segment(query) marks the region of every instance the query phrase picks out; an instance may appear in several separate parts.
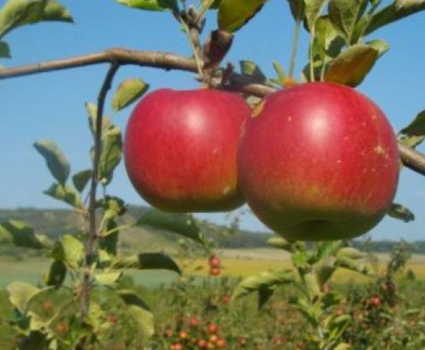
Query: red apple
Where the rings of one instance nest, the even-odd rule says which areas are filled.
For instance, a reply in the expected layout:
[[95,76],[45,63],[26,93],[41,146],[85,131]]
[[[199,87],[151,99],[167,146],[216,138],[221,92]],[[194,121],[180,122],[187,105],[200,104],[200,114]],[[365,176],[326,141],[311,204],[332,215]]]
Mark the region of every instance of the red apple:
[[199,339],[197,343],[198,348],[203,349],[205,349],[207,346],[207,341],[204,339]]
[[286,238],[293,240],[322,240],[345,239],[361,235],[373,228],[383,217],[390,206],[396,192],[399,170],[399,162],[396,138],[391,126],[378,106],[364,95],[351,88],[337,84],[320,82],[303,84],[277,92],[267,97],[262,104],[253,111],[252,116],[245,125],[238,152],[238,173],[241,189],[249,206],[263,223]]
[[228,92],[206,89],[179,91],[163,89],[151,93],[141,100],[133,111],[127,126],[124,143],[124,156],[126,168],[131,182],[140,195],[155,208],[171,212],[208,212],[233,210],[245,202],[238,188],[236,164],[236,155],[237,145],[243,123],[250,116],[250,108],[241,96]]
[[220,260],[216,255],[212,255],[209,260],[209,263],[210,267],[215,268],[219,268],[220,266]]
[[214,323],[210,323],[207,327],[207,332],[211,334],[216,334],[218,331],[218,325]]

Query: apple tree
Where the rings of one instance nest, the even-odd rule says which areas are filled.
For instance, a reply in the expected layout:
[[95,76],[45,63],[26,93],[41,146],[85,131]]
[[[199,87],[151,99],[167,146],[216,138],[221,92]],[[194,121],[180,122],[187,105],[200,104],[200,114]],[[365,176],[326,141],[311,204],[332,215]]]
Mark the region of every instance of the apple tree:
[[[255,214],[281,236],[271,241],[272,245],[291,253],[294,269],[267,273],[247,279],[236,288],[233,299],[258,291],[260,304],[264,304],[278,287],[294,283],[302,293],[293,303],[312,326],[311,342],[319,349],[347,349],[340,337],[347,318],[333,319],[325,317],[328,310],[336,305],[342,296],[326,292],[326,283],[337,269],[344,268],[373,276],[369,267],[361,262],[361,253],[347,245],[344,240],[365,233],[387,214],[405,221],[411,220],[413,214],[400,204],[392,203],[400,164],[425,176],[425,156],[414,149],[425,139],[424,112],[420,112],[410,124],[394,136],[384,115],[374,103],[355,91],[389,47],[385,41],[371,37],[376,31],[425,9],[425,1],[339,0],[287,0],[295,22],[291,60],[287,70],[274,61],[275,77],[267,77],[253,61],[241,61],[239,72],[232,63],[222,64],[239,29],[246,25],[255,25],[255,16],[267,4],[267,0],[114,0],[135,10],[160,11],[175,18],[186,35],[193,53],[191,58],[172,53],[113,48],[99,53],[0,70],[0,80],[109,62],[109,68],[100,86],[97,103],[85,105],[92,137],[91,167],[72,173],[68,159],[57,144],[49,140],[35,141],[34,147],[44,159],[54,181],[45,194],[70,206],[85,219],[86,225],[77,235],[65,235],[54,241],[34,230],[29,223],[12,220],[0,223],[0,242],[42,251],[52,260],[41,287],[17,281],[8,287],[11,302],[16,310],[15,324],[23,336],[21,349],[82,349],[105,344],[115,325],[107,319],[107,307],[96,300],[96,290],[106,288],[114,294],[113,300],[122,310],[121,318],[127,329],[128,345],[146,346],[153,331],[153,316],[147,304],[132,290],[121,288],[120,281],[127,269],[167,269],[180,274],[180,267],[169,257],[161,253],[149,252],[123,257],[118,254],[119,232],[129,226],[149,226],[170,231],[197,242],[209,250],[210,244],[190,212],[230,210],[247,201]],[[104,114],[107,96],[117,72],[124,64],[171,70],[181,70],[195,75],[203,89],[183,92],[163,90],[144,96],[150,86],[140,78],[122,81],[111,99],[111,109],[117,113],[142,98],[133,112],[125,137],[118,126]],[[64,6],[53,0],[9,0],[0,9],[0,58],[9,58],[12,51],[3,37],[19,27],[44,21],[73,22],[72,16]],[[130,179],[139,193],[155,207],[145,213],[134,223],[121,228],[119,219],[126,211],[126,201],[106,191],[123,156]],[[307,61],[299,79],[294,78],[300,30],[305,30],[309,37]],[[213,11],[217,29],[208,34],[205,43],[201,40],[208,11]],[[55,302],[55,314],[47,316],[42,307],[47,300]],[[309,250],[303,240],[323,241],[328,239]],[[339,191],[348,191],[352,203],[344,203]],[[168,156],[174,157],[167,172],[163,166]],[[323,160],[331,161],[327,169],[317,171]],[[352,178],[353,185],[350,189],[341,177]],[[296,226],[307,217],[307,224]],[[329,217],[336,221],[327,226]],[[362,122],[368,131],[362,132]]]

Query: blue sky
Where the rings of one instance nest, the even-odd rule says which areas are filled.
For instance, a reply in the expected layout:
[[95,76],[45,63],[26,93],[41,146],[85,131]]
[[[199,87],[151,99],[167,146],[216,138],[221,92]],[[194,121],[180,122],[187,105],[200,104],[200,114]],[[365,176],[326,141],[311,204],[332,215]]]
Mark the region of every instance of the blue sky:
[[[53,181],[42,159],[32,146],[34,141],[45,138],[57,141],[69,158],[74,172],[90,167],[88,149],[91,144],[84,106],[84,102],[95,102],[107,65],[94,66],[13,79],[1,82],[0,101],[0,208],[35,207],[58,207],[62,206],[42,193]],[[190,55],[190,48],[178,25],[170,14],[146,12],[129,9],[111,0],[61,0],[74,16],[75,24],[46,23],[20,28],[3,38],[11,45],[12,60],[1,60],[0,65],[15,66],[81,55],[104,50],[115,46],[144,50],[158,50]],[[425,50],[425,12],[417,14],[374,33],[370,38],[385,39],[392,48],[377,64],[373,71],[359,88],[379,105],[387,115],[396,131],[402,128],[419,112],[425,108],[425,68],[424,64]],[[293,21],[285,0],[270,0],[256,18],[237,33],[233,46],[225,61],[237,62],[242,59],[254,59],[268,76],[273,76],[272,61],[277,59],[284,67],[288,67],[293,28]],[[425,214],[425,178],[405,169],[402,173],[396,201],[410,208],[416,215],[416,221],[407,224],[387,218],[370,233],[373,239],[391,239],[424,240]],[[136,67],[123,67],[115,79],[114,89],[123,78],[141,77],[151,85],[151,90],[162,87],[169,87],[179,89],[198,87],[191,74],[179,72],[167,72],[153,69]],[[122,164],[117,169],[114,181],[109,190],[110,194],[118,194],[129,203],[138,204],[143,203],[131,186]],[[297,77],[306,61],[307,53],[306,36],[303,32],[298,53]],[[246,214],[242,216],[242,228],[254,230],[266,230],[252,215]],[[112,118],[124,129],[131,109],[126,109]],[[215,11],[209,15],[205,34],[216,27]],[[224,215],[211,214],[201,216],[222,223]],[[425,152],[423,145],[419,150]]]

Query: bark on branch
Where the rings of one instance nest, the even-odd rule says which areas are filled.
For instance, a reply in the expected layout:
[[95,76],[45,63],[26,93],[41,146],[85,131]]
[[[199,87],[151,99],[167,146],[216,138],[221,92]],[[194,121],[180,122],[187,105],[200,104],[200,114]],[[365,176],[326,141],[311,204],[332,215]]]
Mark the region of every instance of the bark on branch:
[[[5,69],[0,70],[0,80],[58,70],[73,68],[104,63],[115,63],[119,65],[136,65],[146,67],[158,68],[166,70],[179,70],[197,73],[197,66],[194,59],[170,53],[162,52],[142,51],[119,48],[113,48],[105,51],[76,57]],[[263,97],[276,91],[274,88],[260,84],[249,78],[233,72],[229,77],[230,88],[260,97]],[[399,143],[399,154],[404,165],[408,168],[420,174],[425,176],[425,155],[409,147]]]

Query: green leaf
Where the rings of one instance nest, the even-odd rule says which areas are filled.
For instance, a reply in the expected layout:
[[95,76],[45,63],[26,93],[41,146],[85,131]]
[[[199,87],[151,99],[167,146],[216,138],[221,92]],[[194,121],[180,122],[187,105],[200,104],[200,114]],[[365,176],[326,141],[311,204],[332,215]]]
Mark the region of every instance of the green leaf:
[[247,75],[253,78],[260,83],[264,83],[267,79],[265,75],[257,65],[255,62],[247,60],[241,60],[240,63],[241,72],[243,75]]
[[393,203],[387,213],[390,217],[401,220],[405,222],[409,222],[415,220],[415,215],[407,208],[399,204],[395,203]]
[[121,4],[129,7],[143,10],[154,11],[162,11],[168,9],[178,12],[179,11],[178,4],[176,0],[114,0]]
[[322,61],[326,61],[327,64],[327,58],[334,58],[340,54],[342,47],[346,44],[331,22],[328,16],[322,16],[317,18],[315,26],[315,35],[312,49],[313,51],[313,57],[318,56]]
[[34,146],[39,153],[45,158],[47,165],[50,171],[53,176],[60,184],[64,185],[68,178],[70,171],[70,165],[68,160],[60,149],[54,142],[47,140],[41,140],[34,143]]
[[421,111],[409,125],[401,130],[401,133],[407,135],[414,135],[421,136],[425,135],[425,110]]
[[333,349],[336,350],[348,350],[352,348],[352,345],[351,345],[347,343],[340,343]]
[[365,256],[365,254],[359,250],[355,248],[349,247],[344,247],[339,250],[337,254],[337,258],[348,258],[354,260],[363,259]]
[[375,44],[357,44],[352,46],[351,46],[344,51],[333,60],[330,63],[325,73],[325,80],[335,82],[354,87],[360,84],[371,70],[381,53],[378,48],[375,47]]
[[292,15],[295,20],[301,19],[304,17],[305,7],[304,0],[287,0],[289,4]]
[[104,320],[107,319],[107,312],[108,310],[104,310],[95,300],[90,300],[90,306],[86,322],[91,326],[93,334],[96,334],[97,341],[101,341],[98,343],[102,343],[109,339],[110,331],[112,330],[113,324],[109,322]]
[[145,94],[149,88],[149,84],[147,84],[141,79],[129,79],[122,82],[118,87],[112,99],[112,109],[117,112],[123,109],[131,104]]
[[[344,40],[335,28],[326,14],[317,18],[315,22],[315,26],[313,42],[310,49],[314,61],[313,64],[314,80],[322,80],[322,76],[324,73],[325,69],[331,61],[341,53],[341,51],[345,44]],[[303,74],[306,80],[309,81],[313,80],[311,75],[310,63],[303,69]]]
[[144,270],[161,269],[173,271],[181,275],[181,271],[177,264],[171,258],[166,255],[159,253],[142,253],[137,255],[125,258],[118,258],[112,263],[111,268],[116,269],[135,269]]
[[[93,136],[95,135],[96,131],[97,111],[97,107],[95,104],[91,103],[86,103],[85,106],[88,117],[89,124],[90,130]],[[111,121],[107,116],[103,116],[102,121],[102,135],[108,130],[114,127]]]
[[[100,268],[105,268],[109,267],[113,259],[116,254],[117,253],[113,254],[101,248],[100,247],[97,251],[97,266]],[[109,240],[109,235],[108,238]]]
[[309,266],[309,262],[311,258],[310,254],[307,251],[303,250],[298,250],[291,255],[292,262],[295,267],[300,268],[306,268]]
[[316,298],[321,294],[320,283],[319,279],[314,269],[310,269],[310,271],[302,273],[302,277],[304,281],[304,283],[307,288],[309,295],[315,298]]
[[319,244],[315,255],[315,261],[319,261],[329,256],[333,255],[342,247],[343,243],[343,241],[328,241]]
[[65,280],[67,272],[67,268],[65,264],[61,261],[59,260],[54,260],[51,264],[49,268],[46,272],[43,277],[44,283],[48,286],[60,287],[63,283]]
[[120,198],[112,196],[106,196],[100,203],[104,210],[103,220],[106,221],[114,220],[120,216],[124,215],[126,212],[126,206],[124,201]]
[[7,244],[13,244],[19,247],[39,249],[50,248],[51,244],[50,240],[46,237],[39,235],[35,234],[33,227],[22,221],[11,220],[4,222],[0,223],[0,245]]
[[27,283],[21,282],[12,282],[7,288],[9,295],[9,299],[11,304],[20,311],[24,313],[26,310],[27,303],[31,297],[39,292],[39,289]]
[[113,172],[120,162],[122,155],[122,137],[121,130],[118,126],[114,126],[105,132],[102,137],[102,150],[100,158],[99,167],[99,177],[101,182],[105,185],[109,184],[112,179]]
[[154,319],[153,314],[150,309],[140,297],[132,291],[128,290],[119,290],[118,294],[121,298],[127,307],[127,311],[129,315],[133,318],[141,332],[146,338],[150,338],[154,332]]
[[94,275],[96,282],[102,285],[112,285],[118,282],[118,280],[122,277],[123,273],[119,271],[109,271],[107,270]]
[[267,244],[279,249],[286,250],[284,251],[292,252],[293,248],[293,242],[287,241],[286,239],[279,237],[275,236],[277,237],[272,237],[267,240]]
[[2,8],[0,8],[0,39],[8,32],[20,26],[32,24],[42,21],[50,21],[73,22],[72,16],[64,6],[53,0],[34,1],[22,0],[11,0],[6,2]]
[[5,42],[4,41],[0,41],[0,57],[3,58],[11,58],[9,45]]
[[53,252],[52,251],[52,255],[56,260],[63,261],[69,269],[75,270],[79,268],[82,264],[84,260],[85,254],[84,250],[84,246],[80,240],[71,235],[64,235],[57,243]]
[[369,0],[330,0],[328,8],[329,13],[329,17],[333,24],[339,31],[343,36],[349,44],[353,44],[357,42],[359,38],[355,37],[354,34],[356,29],[356,25],[364,13],[369,2]]
[[295,297],[290,299],[289,302],[302,314],[306,321],[308,321],[313,327],[317,327],[319,322],[315,314],[315,306],[319,304],[320,303],[316,303],[312,306],[308,300],[304,297],[302,296],[296,297],[298,296]]
[[220,4],[222,0],[214,0],[209,8],[212,9],[218,9]]
[[411,123],[400,131],[401,137],[401,141],[408,146],[414,148],[418,146],[425,138],[425,110],[419,113]]
[[373,15],[365,32],[366,34],[370,34],[372,32],[382,27],[416,13],[425,10],[425,0],[396,0],[391,4],[385,7]]
[[164,230],[176,233],[187,238],[189,238],[202,244],[203,242],[203,238],[200,232],[200,229],[191,215],[187,214],[175,214],[162,212],[155,209],[150,209],[141,216],[138,220],[135,225],[138,226],[149,226],[155,228]]
[[[116,222],[113,220],[109,219],[107,223],[106,232],[99,240],[99,248],[112,257],[112,256],[116,256],[117,252],[119,233]],[[110,232],[112,233],[107,233]]]
[[337,257],[336,264],[337,266],[353,271],[358,272],[366,276],[370,276],[371,277],[375,275],[370,265],[364,262],[365,261],[360,261],[356,259],[351,259],[347,257]]
[[390,49],[390,47],[387,42],[384,41],[379,39],[374,39],[376,40],[372,40],[365,43],[368,45],[370,45],[373,47],[378,51],[379,57],[380,57]]
[[267,271],[255,276],[251,276],[243,280],[235,289],[232,296],[232,301],[243,297],[253,292],[257,292],[263,288],[269,288],[282,285],[288,284],[294,282],[294,278],[291,270],[281,270],[277,271]]
[[46,190],[43,193],[53,198],[64,202],[74,207],[79,209],[83,209],[84,205],[79,194],[74,188],[68,185],[63,185],[55,183],[53,184]]
[[44,350],[48,349],[49,344],[52,342],[48,340],[46,334],[40,331],[32,331],[25,337],[25,341],[22,341],[19,346],[19,350]]
[[274,67],[276,74],[277,72],[277,79],[273,80],[280,85],[283,85],[284,80],[286,79],[286,75],[284,69],[281,64],[277,61],[275,61],[277,60],[273,61],[273,69]]
[[[62,290],[52,287],[45,287],[37,290],[37,292],[31,295],[26,304],[26,311],[31,312],[33,316],[37,314],[39,315],[43,313],[43,302],[48,301],[52,309],[58,309],[65,304],[69,302],[73,298],[73,294],[71,290],[62,289]],[[39,321],[44,321],[40,317]],[[51,315],[48,316],[50,319]]]
[[336,259],[333,257],[329,257],[327,258],[322,260],[317,264],[314,267],[314,268],[317,278],[319,285],[322,286],[326,284],[332,276],[336,269],[335,262]]
[[263,287],[258,290],[258,309],[262,309],[264,305],[265,305],[272,296],[274,292],[274,290],[270,288],[267,287]]
[[305,14],[305,23],[307,28],[311,33],[311,31],[315,26],[317,20],[320,16],[322,12],[327,0],[304,0],[305,6],[304,12]]
[[218,13],[218,25],[219,29],[231,33],[235,32],[245,25],[248,21],[260,11],[265,2],[269,0],[221,0]]
[[90,169],[86,169],[88,170],[83,170],[73,175],[72,179],[74,186],[77,190],[77,191],[81,193],[84,189],[91,178],[92,176],[92,170]]

